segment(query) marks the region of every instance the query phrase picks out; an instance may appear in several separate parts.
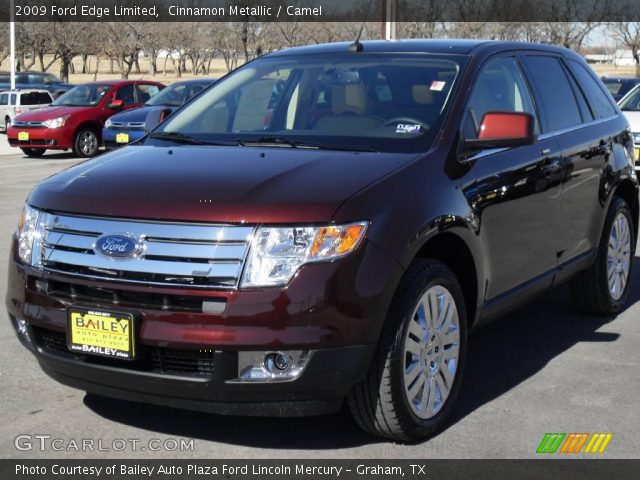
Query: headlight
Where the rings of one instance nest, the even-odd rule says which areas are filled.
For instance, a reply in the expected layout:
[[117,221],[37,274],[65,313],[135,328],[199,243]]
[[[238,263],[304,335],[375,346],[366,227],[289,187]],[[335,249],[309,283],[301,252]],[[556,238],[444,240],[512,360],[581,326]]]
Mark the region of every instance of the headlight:
[[41,234],[38,222],[40,215],[39,211],[27,205],[25,205],[19,221],[17,233],[19,253],[19,256],[22,261],[27,264],[32,264],[32,254],[35,241],[40,241]]
[[60,117],[52,119],[47,120],[43,122],[43,126],[53,129],[62,127],[65,125],[66,121],[69,117],[69,115],[65,115]]
[[112,126],[112,122],[110,118],[108,119],[107,119],[104,125],[105,128],[111,128]]
[[363,222],[349,224],[314,227],[299,226],[293,227],[262,227],[257,230],[252,241],[242,280],[241,287],[256,287],[277,286],[286,285],[299,268],[307,263],[331,260],[347,255],[359,245],[366,231],[367,223]]

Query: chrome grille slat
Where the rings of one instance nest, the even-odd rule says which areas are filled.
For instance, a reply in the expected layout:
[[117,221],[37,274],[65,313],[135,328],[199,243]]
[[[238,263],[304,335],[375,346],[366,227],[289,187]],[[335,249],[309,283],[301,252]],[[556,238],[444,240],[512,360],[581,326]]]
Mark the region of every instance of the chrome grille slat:
[[[71,216],[46,213],[44,217],[44,230],[42,234],[42,244],[38,255],[41,268],[53,272],[92,278],[159,285],[182,285],[198,287],[213,287],[232,288],[237,286],[248,251],[249,241],[255,228],[250,226],[187,224]],[[115,259],[106,257],[93,251],[97,239],[104,234],[126,234],[138,238],[142,246],[138,255],[132,258]]]

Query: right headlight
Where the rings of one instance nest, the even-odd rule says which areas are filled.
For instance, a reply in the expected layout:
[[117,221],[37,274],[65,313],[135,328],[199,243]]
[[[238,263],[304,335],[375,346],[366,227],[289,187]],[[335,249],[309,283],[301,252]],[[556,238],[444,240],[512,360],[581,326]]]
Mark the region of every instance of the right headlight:
[[240,287],[265,287],[286,285],[301,266],[308,263],[331,260],[345,256],[357,248],[364,237],[368,222],[359,222],[342,225],[313,226],[269,227],[258,228],[251,243],[250,249]]
[[40,241],[41,232],[38,223],[40,215],[40,211],[26,204],[25,206],[19,220],[17,232],[18,246],[18,253],[21,260],[27,264],[32,264],[32,255],[34,243],[36,241]]
[[108,129],[112,127],[112,122],[110,118],[108,119],[107,119],[104,125],[104,127]]

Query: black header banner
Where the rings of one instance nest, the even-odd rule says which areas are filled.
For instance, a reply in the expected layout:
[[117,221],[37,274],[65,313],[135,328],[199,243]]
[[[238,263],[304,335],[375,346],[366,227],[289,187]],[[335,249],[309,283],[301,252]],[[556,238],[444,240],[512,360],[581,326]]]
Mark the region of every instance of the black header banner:
[[235,22],[249,21],[278,22],[352,22],[357,21],[382,22],[390,12],[392,18],[399,22],[595,22],[633,21],[640,19],[640,0],[237,0],[0,0],[0,21],[9,21],[12,16],[15,22],[90,22],[101,21],[124,22]]
[[115,460],[0,460],[0,479],[5,480],[50,480],[55,479],[92,480],[99,479],[106,480],[117,479],[140,480],[144,479],[199,480],[205,479],[218,480],[316,480],[320,479],[333,480],[500,480],[600,480],[608,478],[618,480],[637,480],[640,476],[640,460],[581,460],[577,459],[559,460],[550,459],[538,460],[423,460],[291,460]]

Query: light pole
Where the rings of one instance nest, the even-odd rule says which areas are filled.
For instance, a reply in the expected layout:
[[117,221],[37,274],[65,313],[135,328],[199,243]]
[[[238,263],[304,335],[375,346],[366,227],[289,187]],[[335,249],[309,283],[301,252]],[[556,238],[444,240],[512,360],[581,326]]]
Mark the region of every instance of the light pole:
[[15,69],[15,23],[14,0],[11,0],[10,3],[10,73],[10,89],[14,91],[16,86]]

